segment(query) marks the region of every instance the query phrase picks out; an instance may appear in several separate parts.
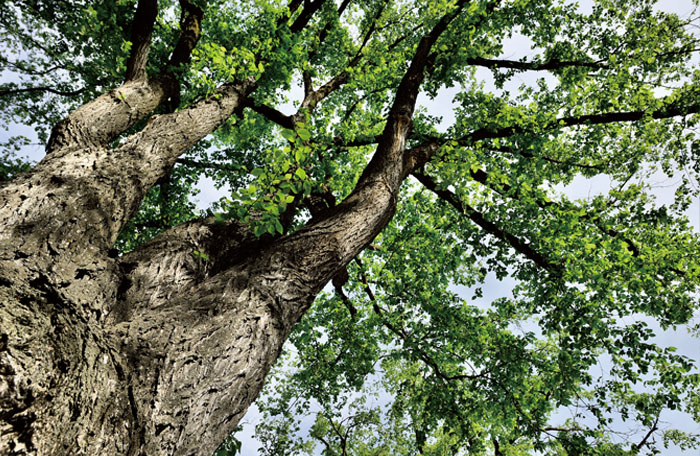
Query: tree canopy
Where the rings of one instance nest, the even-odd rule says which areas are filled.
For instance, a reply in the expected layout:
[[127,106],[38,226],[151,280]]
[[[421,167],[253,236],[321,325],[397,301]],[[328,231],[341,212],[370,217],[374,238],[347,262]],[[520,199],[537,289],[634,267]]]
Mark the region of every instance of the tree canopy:
[[[294,329],[260,406],[266,418],[257,431],[265,454],[366,455],[612,455],[659,454],[669,443],[685,449],[700,447],[700,436],[664,424],[673,413],[700,424],[700,372],[696,361],[658,343],[655,333],[662,328],[697,332],[700,239],[686,212],[698,194],[700,78],[697,10],[682,16],[666,12],[651,0],[596,0],[592,6],[554,0],[296,0],[66,1],[16,0],[0,8],[0,37],[7,46],[1,58],[0,115],[5,125],[32,125],[41,143],[63,141],[53,128],[71,111],[132,78],[158,78],[177,87],[165,101],[109,139],[113,149],[170,115],[209,103],[224,105],[234,86],[243,101],[206,136],[179,155],[174,166],[150,188],[114,245],[122,256],[186,221],[205,219],[249,226],[260,245],[273,245],[355,204],[348,195],[387,160],[402,161],[393,178],[403,182],[366,247],[338,272]],[[0,178],[7,181],[30,168],[16,157],[33,138],[8,137],[0,154]],[[195,210],[196,182],[204,176],[231,191],[204,214]],[[580,200],[566,196],[567,185],[602,176],[611,182],[610,189]],[[417,87],[427,100],[447,91],[454,97],[452,121],[416,103]],[[189,254],[205,274],[215,275],[225,267],[210,251],[193,249]],[[656,201],[652,180],[660,174],[677,181],[673,202]],[[483,284],[511,277],[515,286],[496,300],[484,299]],[[403,134],[398,155],[378,153],[388,136]],[[524,39],[532,48],[527,55],[513,55],[507,46]],[[305,437],[296,431],[310,419],[312,423]],[[112,92],[128,106],[130,93]],[[147,61],[143,54],[134,50],[148,42]],[[193,116],[194,125],[210,122]]]

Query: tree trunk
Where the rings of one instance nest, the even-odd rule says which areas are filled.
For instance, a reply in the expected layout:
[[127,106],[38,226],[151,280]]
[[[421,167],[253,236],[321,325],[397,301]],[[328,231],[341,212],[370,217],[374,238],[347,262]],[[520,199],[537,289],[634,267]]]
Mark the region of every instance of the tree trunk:
[[[145,183],[147,171],[140,172],[137,183],[118,172],[138,165],[116,157],[120,150],[140,150],[137,143],[110,151],[101,148],[51,151],[31,173],[6,184],[0,191],[0,220],[2,224],[0,284],[0,365],[2,417],[0,447],[9,454],[210,454],[235,427],[261,389],[266,374],[278,356],[289,333],[327,281],[365,246],[392,217],[400,171],[393,171],[390,188],[383,172],[369,172],[355,192],[326,218],[288,237],[258,239],[240,223],[215,224],[210,220],[195,221],[176,227],[119,259],[109,249],[147,185],[155,183],[156,173]],[[209,255],[207,262],[193,256],[194,248]]]
[[[400,156],[408,126],[407,116],[397,116],[388,124],[384,142],[354,193],[325,218],[289,236],[257,238],[241,223],[214,224],[211,220],[199,220],[172,229],[120,259],[110,249],[123,227],[136,210],[147,189],[168,172],[179,155],[229,116],[254,84],[250,81],[221,88],[219,98],[203,101],[187,110],[152,118],[144,129],[113,150],[103,145],[164,98],[166,91],[151,91],[153,83],[130,83],[85,105],[56,127],[45,158],[31,171],[0,187],[0,319],[1,430],[0,448],[10,454],[210,454],[233,429],[257,395],[288,334],[326,282],[376,236],[391,217],[403,172]],[[209,256],[206,262],[192,256],[195,248]],[[96,112],[104,122],[87,122]]]
[[[459,0],[457,9],[441,19],[419,44],[413,60],[402,81],[375,154],[348,199],[290,236],[256,238],[245,225],[234,221],[219,225],[210,220],[198,220],[173,228],[121,258],[111,249],[120,231],[137,210],[147,190],[172,169],[178,156],[212,131],[243,105],[256,86],[254,79],[225,84],[210,97],[177,112],[151,117],[144,128],[115,146],[114,139],[178,92],[170,77],[148,80],[143,70],[150,33],[133,34],[138,55],[130,60],[127,82],[78,109],[54,128],[45,157],[32,171],[0,185],[0,454],[121,454],[176,455],[211,454],[238,423],[260,391],[267,372],[278,357],[287,336],[325,284],[371,242],[392,218],[401,182],[433,151],[405,154],[405,142],[424,70],[431,65],[430,48],[467,0]],[[183,0],[183,32],[173,61],[185,62],[198,36],[201,11]],[[154,20],[154,0],[140,0],[138,10],[149,24]],[[310,2],[291,28],[299,28],[323,2]],[[205,253],[207,257],[195,258],[193,250]]]

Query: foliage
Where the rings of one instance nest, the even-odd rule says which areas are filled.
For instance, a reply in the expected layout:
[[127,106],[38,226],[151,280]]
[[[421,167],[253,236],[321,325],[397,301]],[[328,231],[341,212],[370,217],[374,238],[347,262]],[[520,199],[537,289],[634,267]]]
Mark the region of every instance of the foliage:
[[[669,443],[696,449],[699,436],[661,425],[672,410],[700,423],[700,375],[697,362],[656,343],[657,328],[685,328],[698,312],[700,242],[685,214],[697,192],[700,71],[696,65],[697,21],[660,11],[651,0],[598,0],[588,12],[571,2],[551,0],[469,1],[437,41],[423,87],[425,96],[454,93],[454,121],[444,129],[436,113],[422,107],[414,116],[407,148],[435,147],[436,153],[403,184],[393,221],[332,285],[297,326],[261,405],[265,419],[257,428],[263,454],[388,455],[418,454],[577,455],[627,455],[659,452]],[[258,87],[240,111],[179,161],[167,181],[153,187],[116,246],[126,252],[165,229],[196,216],[192,202],[196,181],[205,175],[232,192],[210,210],[222,221],[233,218],[249,223],[257,236],[285,236],[349,195],[371,156],[397,88],[422,37],[456,5],[452,0],[406,2],[393,0],[303,1],[321,6],[306,28],[294,30],[301,12],[275,0],[245,2],[207,1],[200,40],[189,65],[171,69],[183,86],[179,108],[212,94],[219,85],[245,78],[257,79]],[[1,35],[12,52],[0,59],[1,68],[18,76],[0,86],[1,119],[36,126],[40,140],[47,140],[49,127],[71,109],[121,81],[129,48],[129,22],[135,1],[97,2],[23,0],[0,10]],[[179,4],[162,0],[153,38],[151,76],[168,57],[178,30]],[[561,190],[595,177],[609,180],[611,191],[574,200]],[[652,181],[661,174],[679,182],[672,203],[656,202]],[[496,279],[514,282],[513,292],[488,302],[482,289]],[[520,39],[532,41],[532,56],[508,61],[508,44]],[[26,169],[7,150],[1,157],[0,180]],[[235,454],[240,448],[233,437],[216,454]],[[308,102],[326,83],[332,86],[316,102]],[[628,435],[619,434],[627,426],[639,429]]]
[[[234,456],[240,454],[242,442],[239,440],[233,435],[228,436],[222,444],[217,450],[213,456]],[[240,425],[237,431],[241,430]]]

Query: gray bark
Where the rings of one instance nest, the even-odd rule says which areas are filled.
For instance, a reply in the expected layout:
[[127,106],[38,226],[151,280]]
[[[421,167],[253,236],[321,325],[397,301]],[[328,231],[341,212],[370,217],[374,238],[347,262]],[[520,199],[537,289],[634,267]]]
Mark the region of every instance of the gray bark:
[[[197,116],[180,113],[153,119],[142,131],[118,147],[76,145],[81,137],[65,125],[81,125],[72,118],[60,126],[72,141],[51,151],[33,171],[5,184],[0,190],[0,322],[0,405],[0,448],[10,454],[210,454],[233,429],[257,395],[288,334],[326,282],[371,240],[392,216],[401,161],[388,174],[383,170],[369,171],[353,194],[326,218],[288,237],[256,239],[245,226],[234,222],[219,226],[206,219],[176,227],[119,259],[109,250],[120,230],[137,208],[147,188],[171,168],[178,155],[231,114],[243,88],[230,88],[224,97],[192,107]],[[400,136],[386,135],[394,154],[403,146]],[[195,248],[209,255],[207,263],[192,257]],[[97,102],[114,103],[110,97],[101,97]]]
[[[210,425],[211,416],[196,423],[210,439],[203,443],[200,431],[185,444],[184,426],[178,426],[178,434],[160,429],[158,392],[170,403],[170,389],[184,379],[165,368],[168,361],[181,360],[187,366],[195,345],[207,340],[215,345],[216,323],[203,319],[197,331],[187,326],[188,338],[174,332],[157,353],[142,341],[145,334],[123,331],[124,316],[132,314],[144,324],[158,320],[134,311],[140,307],[130,301],[139,267],[128,272],[131,258],[153,253],[146,261],[159,267],[192,252],[154,252],[151,244],[124,260],[116,258],[111,249],[120,231],[138,207],[147,189],[172,168],[178,155],[222,123],[236,109],[245,93],[255,86],[250,80],[224,86],[217,95],[178,113],[152,118],[143,130],[115,148],[107,147],[117,134],[148,114],[168,95],[159,82],[132,81],[78,109],[55,128],[45,157],[32,171],[6,183],[0,189],[0,371],[0,452],[11,454],[188,454],[213,451],[232,426]],[[240,396],[241,407],[224,399],[199,402],[197,394],[181,405],[197,404],[212,414],[216,406],[234,410],[240,418],[258,389]],[[242,326],[254,339],[262,333],[274,335],[266,320],[260,328]],[[160,312],[159,308],[172,302],[167,295],[141,311]],[[231,355],[224,348],[216,354],[211,346],[208,361]],[[254,298],[240,312],[249,313],[259,310]],[[191,389],[203,387],[198,376],[189,378]],[[271,353],[261,369],[266,372],[277,352]],[[156,386],[166,381],[155,374],[171,375],[161,392]],[[181,305],[196,310],[189,298],[180,298]],[[139,284],[144,296],[148,295],[149,283]],[[245,316],[230,314],[231,321],[244,321]],[[183,292],[197,283],[183,283]],[[233,372],[222,364],[219,372]],[[177,419],[186,424],[187,415]],[[256,381],[261,385],[263,372]]]
[[[0,454],[125,454],[172,455],[210,454],[236,426],[258,394],[289,333],[324,285],[372,241],[393,216],[400,184],[426,154],[405,153],[405,142],[424,69],[430,65],[430,48],[455,14],[447,15],[421,42],[402,82],[374,156],[349,198],[302,229],[288,236],[255,238],[245,225],[232,221],[223,225],[200,219],[169,230],[121,258],[110,249],[149,188],[170,171],[179,155],[216,128],[245,103],[256,82],[250,80],[227,84],[211,97],[174,113],[151,117],[143,129],[116,146],[109,145],[122,133],[178,92],[171,78],[147,79],[143,70],[147,46],[140,46],[129,72],[134,78],[80,108],[55,127],[45,158],[30,172],[0,186]],[[185,18],[193,24],[182,41],[194,46],[201,12],[192,7]],[[206,262],[192,256],[195,249],[208,254]],[[320,8],[321,0],[310,4],[310,11]],[[187,61],[186,45],[178,60]],[[140,0],[145,12],[151,0]]]

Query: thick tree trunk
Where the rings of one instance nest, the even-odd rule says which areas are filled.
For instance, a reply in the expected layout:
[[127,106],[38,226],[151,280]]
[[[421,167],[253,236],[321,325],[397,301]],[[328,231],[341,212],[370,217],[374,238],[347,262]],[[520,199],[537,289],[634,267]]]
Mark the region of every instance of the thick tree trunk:
[[[210,454],[238,422],[261,389],[265,375],[278,356],[288,334],[328,279],[374,237],[392,215],[395,195],[377,175],[365,183],[329,217],[293,235],[275,240],[255,238],[244,226],[233,222],[222,225],[203,220],[176,227],[121,259],[111,258],[106,239],[114,240],[104,219],[91,231],[86,228],[96,217],[82,201],[95,189],[85,184],[75,185],[62,178],[60,187],[41,171],[49,165],[42,163],[32,174],[6,186],[1,190],[3,227],[0,297],[1,334],[0,361],[2,424],[0,447],[9,454]],[[33,199],[37,210],[13,207],[6,202]],[[210,255],[206,263],[192,255],[194,248]],[[118,224],[127,219],[114,214],[106,218]],[[49,162],[60,154],[49,154]]]
[[[308,306],[319,288],[311,289],[309,283],[294,281],[296,266],[272,247],[255,252],[259,261],[245,260],[225,273],[200,281],[209,274],[191,259],[191,250],[149,259],[145,266],[127,262],[123,272],[118,271],[115,259],[104,258],[74,265],[49,251],[24,258],[2,257],[0,360],[2,419],[3,424],[0,447],[5,454],[210,454],[239,421],[260,390],[266,373],[277,357],[290,330]],[[169,293],[147,295],[159,277],[159,270],[169,277],[192,277],[177,284],[184,292],[169,300]],[[128,320],[119,322],[126,315],[113,312],[104,319],[97,309],[114,308],[113,302],[130,308],[130,296],[150,296],[146,306],[137,306]],[[141,282],[134,277],[145,272]],[[135,289],[144,289],[144,294],[135,293]]]
[[[325,284],[371,242],[392,218],[401,182],[434,150],[405,151],[405,142],[424,71],[431,61],[430,48],[467,0],[459,0],[457,10],[443,18],[421,42],[401,84],[376,151],[352,194],[336,207],[289,236],[255,238],[245,225],[232,221],[223,225],[202,219],[173,228],[127,255],[118,258],[111,247],[149,188],[170,171],[178,156],[220,125],[244,103],[256,84],[252,79],[223,85],[213,96],[175,113],[152,117],[143,129],[112,148],[114,139],[178,91],[170,77],[148,81],[143,70],[150,33],[134,34],[138,54],[130,60],[127,83],[78,109],[54,129],[45,157],[32,171],[0,186],[0,454],[119,454],[178,455],[211,454],[236,425],[257,396],[290,331]],[[197,38],[202,11],[183,0],[183,34],[172,59],[184,63]],[[137,13],[152,21],[154,0],[140,0]],[[323,2],[319,0],[293,23],[298,29]],[[207,262],[193,256],[194,249],[207,254]]]
[[[30,172],[0,187],[0,390],[1,418],[0,448],[7,454],[210,454],[233,429],[257,395],[288,334],[326,282],[377,234],[391,217],[402,177],[401,160],[381,158],[388,153],[399,157],[408,123],[405,116],[387,128],[387,140],[373,162],[383,162],[370,168],[354,193],[326,218],[288,237],[256,239],[243,225],[233,222],[221,226],[202,219],[174,228],[121,259],[110,248],[149,187],[172,167],[177,156],[231,115],[252,82],[222,87],[221,97],[202,102],[185,111],[152,119],[142,131],[112,150],[103,144],[114,139],[110,126],[122,129],[135,121],[130,112],[147,112],[135,98],[133,107],[126,110],[111,92],[82,107],[57,127],[46,158]],[[84,120],[93,112],[110,113],[110,122],[91,124]],[[192,256],[194,248],[209,254],[206,263]],[[140,97],[140,103],[158,104],[153,97]]]
[[[0,454],[210,454],[233,429],[260,390],[266,373],[277,357],[288,334],[323,284],[312,264],[301,265],[264,239],[258,240],[239,224],[218,225],[200,221],[177,227],[122,259],[110,258],[109,247],[130,213],[123,206],[138,198],[144,186],[120,182],[116,168],[107,171],[118,179],[81,179],[80,169],[95,171],[87,150],[80,151],[86,166],[69,166],[72,154],[54,150],[32,173],[5,185],[0,192],[0,219],[3,223],[0,256],[0,407]],[[212,255],[206,264],[192,257],[194,247]],[[116,160],[113,166],[126,167]]]
[[[252,298],[226,316],[239,334],[232,340],[247,341],[238,352],[245,352],[247,346],[260,345],[264,354],[249,353],[246,371],[232,387],[239,399],[220,398],[200,383],[200,371],[174,372],[168,368],[182,369],[198,358],[191,353],[207,340],[215,346],[201,356],[212,362],[227,360],[231,352],[213,342],[222,318],[211,322],[208,316],[199,316],[199,327],[186,327],[188,338],[173,331],[165,345],[158,337],[146,342],[141,337],[152,337],[132,329],[133,339],[116,324],[130,314],[163,328],[165,323],[135,310],[158,312],[165,299],[143,309],[130,300],[136,280],[126,272],[131,263],[119,261],[110,249],[119,233],[138,207],[146,190],[173,166],[177,156],[224,121],[239,104],[242,95],[254,87],[251,81],[222,87],[219,98],[206,100],[191,107],[197,117],[182,112],[152,119],[142,131],[114,149],[106,146],[119,132],[129,127],[168,97],[161,82],[130,81],[77,110],[55,128],[45,158],[30,172],[2,185],[0,197],[0,454],[190,454],[211,452],[231,430],[259,390],[264,374],[277,356],[282,342],[258,342],[263,336],[283,341],[292,324],[279,325],[283,333],[270,329],[263,305]],[[152,264],[179,261],[193,252],[187,250],[178,252],[158,251],[147,260]],[[177,423],[166,423],[175,394],[190,397],[177,412]],[[219,380],[235,372],[224,362],[218,362]],[[184,308],[196,311],[195,300],[182,298]],[[216,408],[233,411],[216,423]],[[176,389],[183,380],[190,387],[187,395]],[[207,411],[207,417],[192,415],[198,406]],[[187,270],[188,262],[172,271],[177,274]],[[159,351],[150,350],[150,344],[158,345]],[[182,291],[197,283],[187,282]],[[211,400],[198,401],[209,393]],[[143,296],[149,289],[143,284]]]

